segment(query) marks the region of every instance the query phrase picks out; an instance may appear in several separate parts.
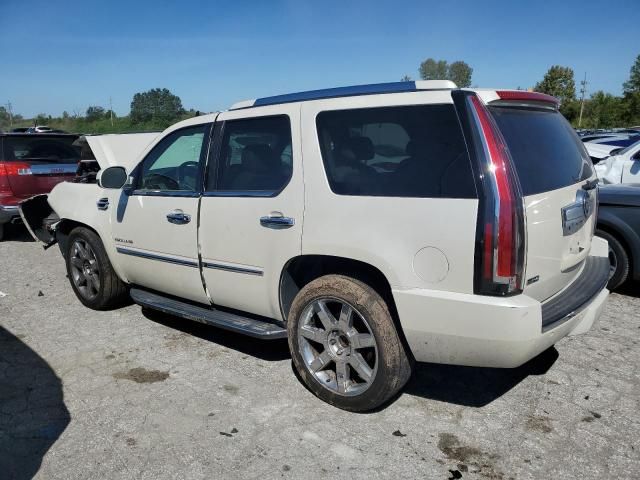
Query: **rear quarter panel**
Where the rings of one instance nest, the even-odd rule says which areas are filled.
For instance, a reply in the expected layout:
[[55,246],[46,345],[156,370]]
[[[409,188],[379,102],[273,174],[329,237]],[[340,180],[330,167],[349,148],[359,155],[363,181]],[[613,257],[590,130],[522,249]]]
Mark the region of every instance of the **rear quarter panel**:
[[418,288],[471,293],[473,289],[475,235],[478,199],[410,198],[338,195],[332,192],[326,176],[317,134],[316,115],[322,111],[329,110],[437,103],[452,103],[450,91],[432,91],[404,94],[392,94],[332,99],[305,103],[302,107],[303,162],[305,186],[305,212],[302,245],[302,253],[338,256],[358,260],[373,265],[381,271],[394,289]]

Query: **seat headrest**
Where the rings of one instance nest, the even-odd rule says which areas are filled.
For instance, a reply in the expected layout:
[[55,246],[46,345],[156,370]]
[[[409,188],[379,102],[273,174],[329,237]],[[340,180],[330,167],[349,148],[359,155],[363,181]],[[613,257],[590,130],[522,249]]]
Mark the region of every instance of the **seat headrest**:
[[248,145],[243,149],[241,158],[243,166],[247,169],[253,171],[268,171],[274,168],[277,168],[277,160],[271,148],[268,144],[251,144],[253,145]]
[[343,156],[349,159],[358,161],[369,160],[373,158],[375,154],[374,146],[370,138],[361,136],[357,137],[350,137],[340,144],[339,151]]

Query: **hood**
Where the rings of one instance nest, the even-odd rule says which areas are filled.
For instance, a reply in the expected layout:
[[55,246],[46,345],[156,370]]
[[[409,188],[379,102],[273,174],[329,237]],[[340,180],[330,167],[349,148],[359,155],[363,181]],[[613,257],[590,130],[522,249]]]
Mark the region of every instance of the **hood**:
[[598,159],[602,159],[608,157],[613,150],[621,149],[619,146],[611,145],[606,145],[595,143],[589,142],[585,142],[584,145],[590,157]]
[[137,164],[142,154],[147,148],[160,134],[160,132],[154,132],[150,133],[116,134],[99,135],[93,136],[89,135],[81,137],[80,142],[86,142],[91,149],[96,160],[102,169],[113,166],[121,166],[126,168],[130,173]]

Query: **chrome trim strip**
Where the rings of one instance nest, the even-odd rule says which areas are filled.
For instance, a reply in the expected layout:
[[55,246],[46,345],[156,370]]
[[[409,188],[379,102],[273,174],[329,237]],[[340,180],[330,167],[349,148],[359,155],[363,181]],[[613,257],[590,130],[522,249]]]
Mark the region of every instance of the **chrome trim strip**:
[[203,262],[203,267],[206,268],[221,270],[236,273],[241,273],[258,276],[263,276],[263,271],[258,269],[236,266],[226,265],[215,263],[207,262]]
[[155,260],[178,265],[191,267],[196,268],[198,267],[198,262],[194,261],[179,259],[168,257],[161,255],[138,251],[125,248],[121,247],[116,247],[116,251],[121,254],[133,256],[146,259]]
[[29,167],[33,175],[67,175],[76,174],[78,168],[78,164],[36,164]]
[[196,198],[200,197],[200,193],[191,191],[164,191],[148,190],[150,191],[136,189],[131,192],[130,195],[137,196],[163,197],[177,197],[192,198]]
[[277,196],[281,190],[256,190],[252,191],[246,190],[227,190],[225,191],[212,191],[204,192],[202,197],[248,197],[269,198]]

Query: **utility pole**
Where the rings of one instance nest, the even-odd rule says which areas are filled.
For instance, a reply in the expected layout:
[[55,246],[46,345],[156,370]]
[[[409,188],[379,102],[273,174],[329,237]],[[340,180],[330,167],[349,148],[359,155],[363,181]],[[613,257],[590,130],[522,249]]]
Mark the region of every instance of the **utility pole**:
[[12,105],[10,101],[9,100],[6,104],[8,114],[9,114],[10,127],[12,128]]
[[113,128],[113,112],[112,101],[112,97],[110,96],[109,100],[109,104],[110,118],[111,125]]
[[583,115],[584,103],[585,92],[586,94],[587,78],[586,73],[585,71],[584,80],[580,82],[581,86],[581,91],[580,89],[581,97],[581,102],[579,118],[578,124],[578,128],[582,127],[581,126],[582,119]]

